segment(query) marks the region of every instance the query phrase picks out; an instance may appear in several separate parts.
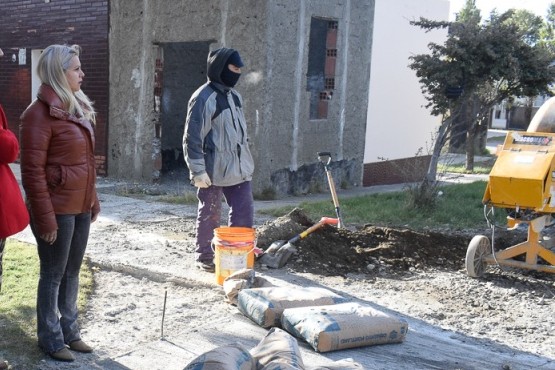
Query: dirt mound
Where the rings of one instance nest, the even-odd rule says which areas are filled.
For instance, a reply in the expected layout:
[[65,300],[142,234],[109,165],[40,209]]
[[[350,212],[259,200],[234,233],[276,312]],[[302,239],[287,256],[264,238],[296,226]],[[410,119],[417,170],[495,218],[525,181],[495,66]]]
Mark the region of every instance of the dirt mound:
[[[293,244],[297,247],[297,253],[287,262],[287,267],[295,271],[316,273],[329,276],[344,275],[357,272],[370,274],[382,272],[386,269],[388,273],[402,273],[408,271],[433,269],[461,270],[464,266],[464,261],[468,244],[473,236],[471,232],[463,233],[450,232],[448,233],[431,231],[419,232],[408,229],[403,229],[365,225],[354,231],[345,228],[341,229],[329,225],[325,226]],[[296,208],[287,215],[280,217],[257,228],[258,246],[265,250],[273,241],[290,239],[313,225],[316,221],[309,219],[302,209]],[[509,245],[513,244],[512,237],[506,236],[495,243]],[[516,238],[522,238],[521,234]]]

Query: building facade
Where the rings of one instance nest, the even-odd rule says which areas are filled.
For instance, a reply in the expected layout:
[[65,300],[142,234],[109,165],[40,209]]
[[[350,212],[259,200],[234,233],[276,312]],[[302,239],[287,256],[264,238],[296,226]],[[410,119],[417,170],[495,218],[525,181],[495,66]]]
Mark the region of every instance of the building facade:
[[252,149],[256,166],[253,182],[255,193],[300,194],[327,189],[323,166],[318,161],[317,153],[324,150],[331,153],[336,181],[346,186],[361,186],[369,78],[374,0],[305,0],[299,1],[281,0],[205,1],[185,0],[177,2],[162,0],[110,1],[110,126],[108,144],[108,162],[111,176],[140,180],[162,178],[170,172],[186,178],[182,149],[182,139],[188,99],[197,87],[206,81],[206,58],[209,50],[224,46],[239,50],[245,65],[237,89],[243,96]]
[[409,57],[418,54],[429,54],[428,44],[432,42],[443,44],[447,35],[445,30],[436,30],[427,32],[409,23],[413,20],[417,20],[421,17],[438,21],[448,21],[450,2],[446,0],[376,0],[372,53],[372,68],[371,72],[364,159],[363,186],[421,181],[427,172],[433,141],[441,121],[440,117],[432,116],[429,110],[424,107],[427,102],[424,97],[415,71],[409,68]]
[[97,111],[96,142],[97,171],[99,175],[107,175],[107,162],[106,158],[107,146],[109,93],[108,38],[108,27],[109,23],[108,0],[1,0],[0,5],[0,47],[6,55],[0,59],[0,103],[5,109],[11,131],[18,133],[19,117],[25,109],[35,98],[39,83],[34,69],[42,50],[52,44],[78,44],[83,48],[80,58],[85,74],[83,90],[94,102]]

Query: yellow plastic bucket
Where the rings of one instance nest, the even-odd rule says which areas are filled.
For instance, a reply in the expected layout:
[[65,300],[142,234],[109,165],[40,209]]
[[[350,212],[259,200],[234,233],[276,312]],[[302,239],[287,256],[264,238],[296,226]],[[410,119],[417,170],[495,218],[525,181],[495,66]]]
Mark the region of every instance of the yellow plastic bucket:
[[254,268],[254,250],[256,242],[256,234],[255,229],[243,227],[219,227],[214,230],[213,244],[215,255],[214,261],[215,263],[215,269],[216,281],[219,285],[223,284],[224,279],[236,271],[246,268]]

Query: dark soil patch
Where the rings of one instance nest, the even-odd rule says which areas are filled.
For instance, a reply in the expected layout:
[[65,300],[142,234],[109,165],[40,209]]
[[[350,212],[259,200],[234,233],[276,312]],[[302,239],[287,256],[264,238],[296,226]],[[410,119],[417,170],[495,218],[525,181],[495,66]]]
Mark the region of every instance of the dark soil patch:
[[[339,230],[334,226],[326,225],[293,244],[297,247],[297,252],[288,262],[286,267],[299,272],[308,272],[331,276],[339,275],[343,276],[350,273],[362,273],[373,274],[386,272],[392,274],[400,274],[417,269],[419,270],[434,269],[459,270],[464,268],[464,262],[468,244],[474,235],[471,231],[463,233],[459,232],[413,231],[415,230],[367,225],[358,228],[354,231],[344,228]],[[316,221],[310,220],[302,210],[297,208],[287,214],[257,228],[259,248],[265,249],[277,240],[288,240],[312,226]],[[525,234],[519,233],[505,235],[496,238],[496,246],[509,246],[525,240]]]

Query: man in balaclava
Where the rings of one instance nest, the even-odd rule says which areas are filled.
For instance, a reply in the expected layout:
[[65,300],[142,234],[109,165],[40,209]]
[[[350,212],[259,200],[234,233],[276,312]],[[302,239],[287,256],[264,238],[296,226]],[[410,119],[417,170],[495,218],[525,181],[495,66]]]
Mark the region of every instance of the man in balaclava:
[[241,69],[244,65],[239,53],[234,49],[222,47],[209,53],[207,63],[207,73],[208,81],[195,91],[189,101],[183,140],[183,152],[189,171],[191,182],[197,188],[198,210],[196,225],[196,266],[204,271],[215,272],[214,253],[211,245],[215,228],[220,227],[222,196],[229,207],[228,226],[237,227],[252,227],[254,211],[251,182],[254,169],[254,161],[249,148],[247,129],[243,108],[242,97],[234,88],[241,75]]

